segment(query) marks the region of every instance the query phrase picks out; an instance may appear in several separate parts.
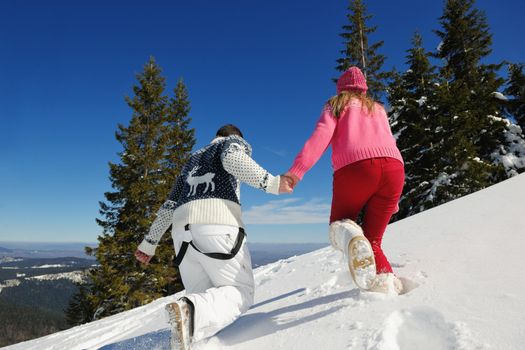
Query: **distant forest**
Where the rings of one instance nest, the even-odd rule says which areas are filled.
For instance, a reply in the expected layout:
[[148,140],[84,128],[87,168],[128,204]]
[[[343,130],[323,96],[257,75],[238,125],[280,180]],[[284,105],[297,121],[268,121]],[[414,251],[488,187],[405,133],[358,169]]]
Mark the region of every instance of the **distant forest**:
[[51,281],[30,281],[24,280],[19,286],[11,288],[4,288],[0,294],[0,347],[9,345],[54,333],[69,328],[67,324],[64,312],[68,305],[70,299],[78,288],[71,280],[62,279]]

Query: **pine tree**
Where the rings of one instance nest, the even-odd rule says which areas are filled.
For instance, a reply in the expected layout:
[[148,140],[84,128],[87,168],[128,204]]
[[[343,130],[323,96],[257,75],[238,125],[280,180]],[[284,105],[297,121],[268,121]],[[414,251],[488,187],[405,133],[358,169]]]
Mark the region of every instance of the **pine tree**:
[[79,290],[71,299],[69,303],[68,307],[65,313],[67,324],[70,326],[74,326],[83,324],[88,322],[92,320],[92,316],[95,311],[91,302],[89,298],[89,294],[91,289],[89,285],[83,284],[77,284]]
[[437,104],[438,122],[446,135],[439,148],[443,155],[439,160],[440,175],[433,182],[434,205],[437,205],[483,188],[500,181],[506,177],[503,161],[495,154],[502,148],[509,147],[505,136],[506,124],[501,118],[502,102],[493,97],[504,81],[496,74],[502,64],[481,64],[482,60],[491,52],[492,37],[490,33],[485,14],[474,8],[474,0],[447,0],[443,15],[439,18],[442,29],[434,31],[442,40],[435,57],[442,59],[443,64],[439,72],[443,82],[439,90],[439,100]]
[[385,60],[385,56],[375,52],[384,44],[383,40],[369,45],[368,36],[376,31],[377,26],[367,27],[366,22],[373,17],[367,14],[367,10],[362,0],[351,0],[348,8],[349,12],[347,16],[348,24],[343,26],[344,32],[340,35],[345,41],[345,49],[340,51],[343,56],[336,61],[337,63],[336,69],[341,72],[345,71],[351,66],[357,66],[362,70],[366,77],[369,90],[368,91],[374,98],[379,99],[384,93],[386,86],[386,81],[390,75],[386,72],[382,72],[382,67]]
[[521,63],[519,64],[513,64],[509,65],[509,77],[506,88],[503,92],[512,98],[507,103],[507,111],[516,120],[518,125],[525,131],[525,75],[523,71],[525,65]]
[[103,218],[96,221],[103,228],[98,247],[90,252],[96,256],[99,266],[91,270],[90,274],[92,286],[86,298],[91,304],[91,310],[95,310],[93,315],[89,315],[90,320],[110,315],[139,306],[182,289],[177,269],[173,265],[174,252],[170,235],[166,234],[160,243],[155,256],[149,265],[145,266],[139,264],[134,257],[134,252],[138,244],[148,231],[157,210],[166,198],[173,183],[194,144],[194,130],[189,128],[189,105],[187,92],[183,82],[179,81],[175,90],[175,97],[170,100],[165,94],[165,78],[161,76],[161,69],[152,57],[137,76],[138,84],[133,87],[134,96],[125,98],[133,113],[129,126],[119,125],[115,137],[122,145],[123,151],[119,153],[120,163],[110,163],[110,178],[114,191],[105,193],[106,202],[100,202],[100,212]]
[[[166,133],[169,135],[169,139],[178,141],[168,146],[168,156],[169,162],[168,166],[179,170],[184,166],[195,143],[194,129],[189,128],[191,120],[189,117],[190,110],[190,106],[187,89],[182,79],[180,79],[177,84],[174,90],[174,96],[170,101],[170,105],[168,115],[168,129]],[[169,178],[171,184],[175,182],[176,177]],[[178,172],[171,175],[178,175]],[[176,127],[171,126],[176,125]]]
[[496,97],[504,102],[505,112],[510,115],[512,119],[516,120],[517,124],[514,124],[511,120],[500,118],[505,125],[505,129],[504,133],[506,141],[506,145],[500,145],[498,149],[494,152],[494,158],[500,163],[504,165],[508,176],[514,176],[525,171],[525,138],[524,134],[525,128],[525,76],[523,73],[523,64],[513,64],[509,66],[509,78],[506,89],[503,91],[510,96],[510,99],[502,98],[500,93],[496,93]]
[[435,150],[443,131],[436,123],[436,95],[439,87],[436,69],[429,60],[429,54],[424,50],[422,36],[416,32],[412,40],[413,47],[407,51],[407,61],[408,69],[404,74],[394,73],[394,77],[389,87],[389,100],[391,107],[389,115],[393,132],[397,140],[397,144],[404,158],[407,183],[400,201],[400,210],[396,217],[398,219],[414,214],[432,206],[432,187],[431,180],[437,177],[439,171],[436,160],[438,156]]

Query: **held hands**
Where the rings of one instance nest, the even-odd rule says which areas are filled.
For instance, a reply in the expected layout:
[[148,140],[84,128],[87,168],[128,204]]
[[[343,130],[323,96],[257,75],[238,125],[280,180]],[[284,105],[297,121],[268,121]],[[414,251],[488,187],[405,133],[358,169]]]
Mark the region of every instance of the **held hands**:
[[300,178],[294,174],[289,172],[288,172],[284,174],[284,176],[290,178],[292,181],[292,186],[293,188],[297,185],[300,180]]
[[281,174],[280,180],[281,178],[279,189],[279,194],[288,193],[292,193],[294,188],[300,180],[297,176],[288,172],[286,174],[282,175]]
[[279,190],[279,194],[288,193],[292,193],[293,191],[293,181],[290,177],[283,175],[281,175],[280,178]]
[[148,265],[152,257],[137,249],[135,253],[135,256],[138,261],[144,264]]

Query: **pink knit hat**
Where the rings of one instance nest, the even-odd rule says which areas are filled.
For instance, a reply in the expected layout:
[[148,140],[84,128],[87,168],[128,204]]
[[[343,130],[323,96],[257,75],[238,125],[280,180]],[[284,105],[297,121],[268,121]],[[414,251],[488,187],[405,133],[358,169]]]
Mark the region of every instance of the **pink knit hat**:
[[357,66],[352,66],[341,75],[337,82],[337,93],[339,94],[341,91],[356,90],[360,91],[364,93],[366,92],[368,88],[366,82],[366,80],[361,70]]

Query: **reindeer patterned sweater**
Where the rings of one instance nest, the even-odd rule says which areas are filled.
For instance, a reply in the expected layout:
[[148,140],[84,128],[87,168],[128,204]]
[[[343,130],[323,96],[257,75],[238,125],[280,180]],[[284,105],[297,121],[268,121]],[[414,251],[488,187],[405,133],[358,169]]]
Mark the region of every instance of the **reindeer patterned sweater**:
[[181,172],[168,198],[160,208],[148,234],[137,248],[148,255],[153,256],[159,241],[171,224],[174,230],[183,227],[187,224],[217,224],[244,227],[241,217],[240,192],[240,181],[271,194],[278,194],[279,189],[280,177],[272,175],[256,163],[251,157],[252,150],[250,145],[241,137],[234,135],[226,137],[219,137],[215,139],[207,146],[193,153]]

